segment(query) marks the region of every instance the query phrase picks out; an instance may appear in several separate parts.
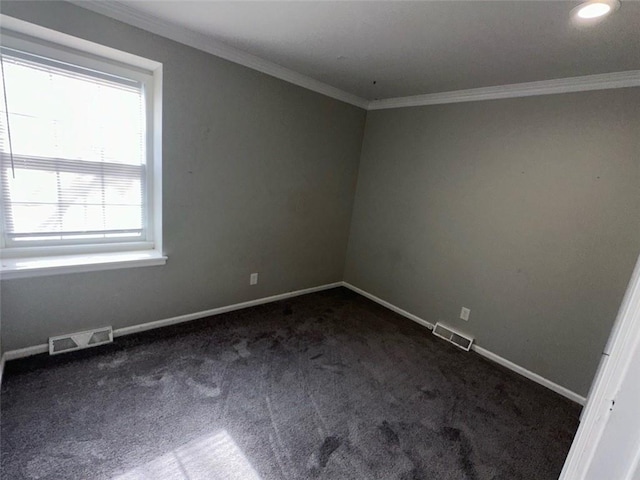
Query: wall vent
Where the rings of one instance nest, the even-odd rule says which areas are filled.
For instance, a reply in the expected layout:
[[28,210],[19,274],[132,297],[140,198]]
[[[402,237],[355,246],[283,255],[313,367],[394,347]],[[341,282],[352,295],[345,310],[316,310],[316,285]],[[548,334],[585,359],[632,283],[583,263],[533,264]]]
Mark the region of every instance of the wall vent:
[[50,355],[87,348],[113,342],[113,331],[111,326],[102,328],[53,337],[49,337],[49,351]]
[[473,338],[470,337],[454,330],[449,327],[445,326],[438,322],[433,329],[433,334],[448,341],[453,344],[462,349],[466,351],[469,351],[473,342]]

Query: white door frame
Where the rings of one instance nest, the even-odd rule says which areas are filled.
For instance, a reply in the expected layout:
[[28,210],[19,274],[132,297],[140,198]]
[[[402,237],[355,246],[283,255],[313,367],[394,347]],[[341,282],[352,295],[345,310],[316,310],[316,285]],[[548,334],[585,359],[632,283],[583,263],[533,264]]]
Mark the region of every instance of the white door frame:
[[[566,460],[559,480],[586,480],[589,469],[592,465],[611,412],[615,406],[615,399],[624,384],[625,376],[630,366],[630,362],[636,350],[640,348],[640,257],[636,263],[631,279],[629,283],[608,342],[603,353],[601,361],[589,394],[586,405],[581,417],[581,422]],[[638,465],[638,458],[609,458],[608,461],[628,463],[626,479],[630,479]]]

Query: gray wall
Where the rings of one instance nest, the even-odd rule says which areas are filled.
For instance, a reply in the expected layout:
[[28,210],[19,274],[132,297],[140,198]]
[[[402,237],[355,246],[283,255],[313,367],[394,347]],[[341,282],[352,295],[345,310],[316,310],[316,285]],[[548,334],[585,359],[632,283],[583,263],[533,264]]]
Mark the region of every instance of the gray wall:
[[[49,2],[2,2],[2,13],[158,61],[164,64],[163,174],[164,178],[164,246],[170,260],[163,266],[2,281],[2,337],[5,351],[46,342],[48,336],[103,325],[120,327],[152,321],[342,280],[365,115],[365,111],[71,5]],[[251,288],[248,284],[250,272],[260,272],[260,284]]]
[[[344,280],[431,322],[444,321],[476,336],[477,344],[580,394],[586,395],[640,248],[640,92],[638,88],[378,111],[368,113]],[[471,308],[470,322],[457,320],[462,306]]]
[[[479,345],[579,393],[586,393],[621,299],[640,245],[640,195],[639,188],[640,88],[368,112],[345,274],[345,280],[432,322],[443,320],[475,335]],[[2,281],[2,349],[9,350],[45,342],[48,336],[106,324],[122,327],[342,280],[365,115],[361,110],[71,5],[51,2],[2,2],[3,13],[164,63],[164,241],[169,263],[165,266]],[[457,320],[461,305],[472,309],[469,323]],[[260,284],[249,287],[248,274],[260,271]]]

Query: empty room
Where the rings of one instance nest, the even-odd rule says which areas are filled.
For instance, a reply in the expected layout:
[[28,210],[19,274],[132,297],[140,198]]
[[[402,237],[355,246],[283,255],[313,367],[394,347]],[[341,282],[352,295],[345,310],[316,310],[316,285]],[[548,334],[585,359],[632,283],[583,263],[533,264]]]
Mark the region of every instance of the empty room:
[[0,478],[10,480],[242,480],[351,479],[418,480],[640,480],[640,267],[636,267],[640,246],[640,2],[620,0],[556,1],[112,1],[10,1],[0,3],[1,84],[0,119]]

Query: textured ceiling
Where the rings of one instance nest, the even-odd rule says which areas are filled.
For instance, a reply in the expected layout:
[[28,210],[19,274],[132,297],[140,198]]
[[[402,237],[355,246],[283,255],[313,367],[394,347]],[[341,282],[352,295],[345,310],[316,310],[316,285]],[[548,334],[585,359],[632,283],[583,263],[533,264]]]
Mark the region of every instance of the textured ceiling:
[[578,27],[571,22],[570,11],[579,2],[567,1],[314,2],[255,2],[125,1],[120,3],[144,13],[203,34],[237,49],[247,52],[366,99],[388,98],[611,72],[640,69],[640,1],[623,1],[620,9],[601,23],[588,27]]

